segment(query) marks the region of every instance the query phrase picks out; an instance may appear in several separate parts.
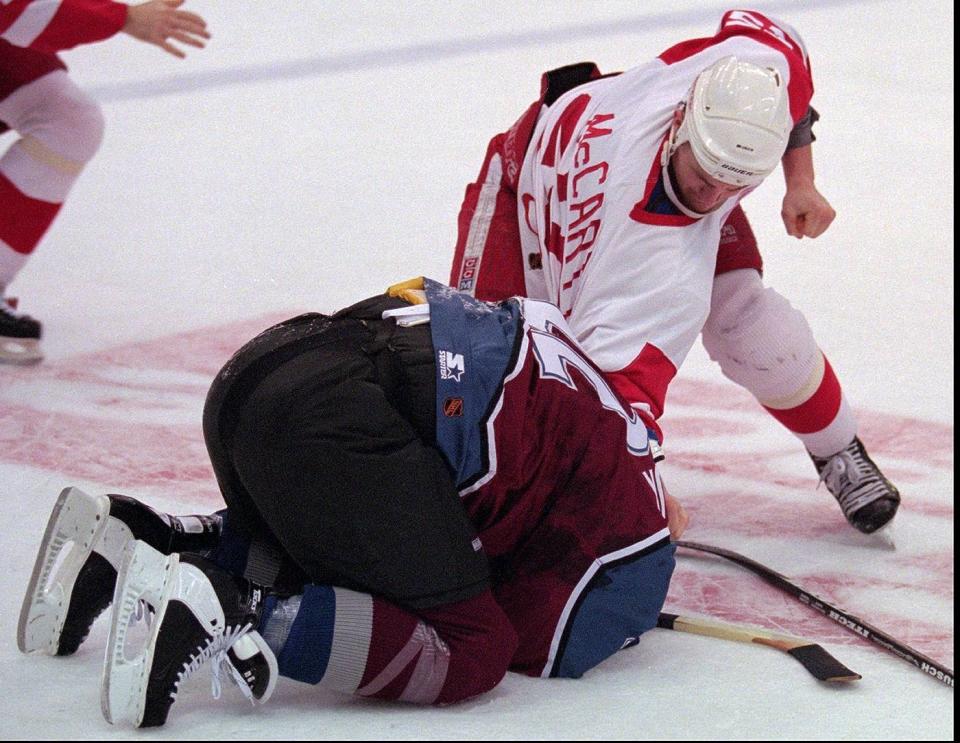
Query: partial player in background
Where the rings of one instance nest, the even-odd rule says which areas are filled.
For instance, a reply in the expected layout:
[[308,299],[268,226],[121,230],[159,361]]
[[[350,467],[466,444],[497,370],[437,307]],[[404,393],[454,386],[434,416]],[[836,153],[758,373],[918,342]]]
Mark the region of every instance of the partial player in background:
[[669,385],[698,335],[726,376],[749,390],[768,411],[801,440],[848,521],[861,532],[872,533],[894,518],[901,496],[867,454],[857,434],[857,421],[803,314],[761,280],[762,259],[740,201],[782,162],[787,187],[781,214],[789,235],[819,237],[834,219],[835,211],[815,187],[812,153],[813,85],[807,51],[795,29],[755,11],[725,12],[716,35],[675,44],[653,61],[616,75],[603,76],[591,62],[561,68],[543,75],[541,96],[509,131],[492,139],[478,181],[466,187],[450,284],[486,300],[517,294],[557,303],[583,347],[630,404],[660,418]]
[[5,292],[51,225],[77,177],[96,152],[102,139],[104,123],[99,105],[73,83],[57,53],[85,43],[97,42],[123,32],[181,58],[186,55],[173,42],[201,48],[210,36],[201,16],[179,9],[185,0],[155,0],[132,6],[109,0],[3,0],[0,4],[0,134],[12,128],[20,135],[0,158],[0,363],[35,363],[42,359],[39,343],[42,332],[41,322],[16,311],[16,303]]
[[[163,724],[183,679],[210,659],[217,683],[224,670],[252,701],[266,702],[279,675],[352,694],[427,704],[452,703],[492,689],[510,669],[533,676],[578,677],[656,625],[674,567],[674,539],[686,528],[687,514],[665,491],[651,453],[647,414],[624,406],[599,371],[579,350],[555,306],[519,298],[491,305],[422,278],[329,316],[306,314],[268,329],[239,350],[215,378],[204,408],[204,435],[227,510],[220,515],[171,517],[123,496],[91,496],[66,489],[51,515],[21,612],[17,641],[22,652],[74,653],[98,613],[115,598],[102,697],[106,719],[149,727]],[[123,647],[127,628],[141,600],[156,612],[144,651]]]

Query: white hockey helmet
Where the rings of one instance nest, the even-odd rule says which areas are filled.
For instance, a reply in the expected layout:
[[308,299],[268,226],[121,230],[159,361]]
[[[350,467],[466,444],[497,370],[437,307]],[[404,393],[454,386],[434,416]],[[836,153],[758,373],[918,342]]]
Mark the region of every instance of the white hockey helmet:
[[774,170],[785,152],[792,124],[786,84],[778,71],[728,56],[719,60],[699,74],[690,90],[686,103],[685,115],[670,147],[670,155],[683,143],[689,141],[697,163],[712,177],[724,183],[743,187],[757,185]]

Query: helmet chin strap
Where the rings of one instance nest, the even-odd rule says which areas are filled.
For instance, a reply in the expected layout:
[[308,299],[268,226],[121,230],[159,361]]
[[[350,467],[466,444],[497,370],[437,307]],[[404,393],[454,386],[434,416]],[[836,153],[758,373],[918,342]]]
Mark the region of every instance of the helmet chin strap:
[[674,188],[669,170],[669,163],[675,151],[683,141],[678,135],[682,125],[678,126],[675,121],[671,126],[669,134],[664,144],[661,156],[662,177],[666,194],[670,200],[682,214],[695,220],[705,216],[710,212],[700,213],[687,207],[682,201]]
[[[670,160],[675,152],[683,142],[687,141],[688,136],[684,128],[686,117],[684,114],[679,125],[674,117],[670,130],[661,153],[661,161],[662,177],[666,194],[670,200],[685,216],[696,219],[704,217],[708,213],[699,213],[689,208],[684,204],[675,190],[670,176],[669,167]],[[679,109],[687,109],[685,100],[678,105]]]
[[[665,168],[669,162],[677,148],[689,138],[684,126],[686,119],[685,113],[681,117],[680,124],[677,123],[675,111],[665,146],[661,154],[661,165]],[[676,111],[686,111],[686,102],[681,102],[677,107]]]

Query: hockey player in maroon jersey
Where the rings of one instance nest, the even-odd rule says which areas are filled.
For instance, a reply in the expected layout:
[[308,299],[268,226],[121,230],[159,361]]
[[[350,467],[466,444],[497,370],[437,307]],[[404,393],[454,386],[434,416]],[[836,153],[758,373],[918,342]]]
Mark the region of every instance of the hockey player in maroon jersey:
[[557,303],[586,352],[632,405],[661,416],[668,386],[698,335],[726,376],[746,388],[780,422],[799,437],[848,521],[860,531],[872,533],[894,518],[901,496],[868,456],[857,434],[857,421],[804,316],[761,280],[762,260],[752,231],[739,202],[782,162],[787,187],[781,214],[789,235],[817,237],[827,229],[836,213],[814,184],[812,123],[819,117],[810,104],[814,83],[802,38],[792,27],[753,10],[726,11],[715,36],[685,41],[666,50],[657,59],[617,75],[602,76],[594,64],[581,63],[544,74],[540,97],[510,130],[492,139],[478,181],[468,186],[458,222],[459,231],[450,284],[485,300],[521,295]]
[[[654,465],[649,415],[626,406],[571,338],[568,327],[554,305],[522,298],[487,304],[435,282],[416,280],[329,316],[308,313],[263,332],[234,355],[210,388],[204,411],[204,436],[227,508],[220,516],[170,517],[123,496],[88,496],[73,488],[65,490],[51,516],[21,612],[17,641],[22,652],[73,653],[113,596],[114,609],[101,697],[107,720],[145,726],[163,725],[182,680],[211,658],[216,680],[224,670],[253,701],[266,702],[279,675],[353,694],[428,704],[452,703],[494,688],[508,669],[543,677],[578,677],[655,626],[675,563],[670,536],[680,536],[687,516],[665,490]],[[131,659],[124,647],[126,630],[142,601],[156,613],[145,649]],[[68,560],[59,560],[64,544],[72,544]]]
[[20,136],[0,158],[0,363],[36,363],[42,359],[39,343],[43,329],[37,320],[16,311],[16,303],[6,296],[6,290],[49,228],[81,170],[99,148],[103,131],[103,117],[98,104],[71,81],[57,52],[107,39],[122,31],[180,58],[185,55],[172,41],[200,48],[209,37],[202,17],[179,9],[185,0],[155,0],[132,6],[109,0],[5,0],[0,3],[0,134],[13,128]]

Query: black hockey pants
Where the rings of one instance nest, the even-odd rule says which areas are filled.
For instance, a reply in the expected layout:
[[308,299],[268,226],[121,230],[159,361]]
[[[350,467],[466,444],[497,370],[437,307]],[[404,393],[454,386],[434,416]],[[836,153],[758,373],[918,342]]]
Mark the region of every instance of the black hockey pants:
[[471,598],[490,586],[486,559],[474,546],[475,532],[461,504],[448,466],[435,446],[435,365],[429,326],[398,328],[393,320],[380,320],[382,311],[406,303],[382,296],[362,302],[332,316],[302,315],[266,330],[238,351],[217,376],[209,392],[204,411],[204,435],[218,482],[229,510],[231,523],[252,538],[279,547],[282,575],[300,574],[304,582],[338,585],[374,594],[416,610]]

